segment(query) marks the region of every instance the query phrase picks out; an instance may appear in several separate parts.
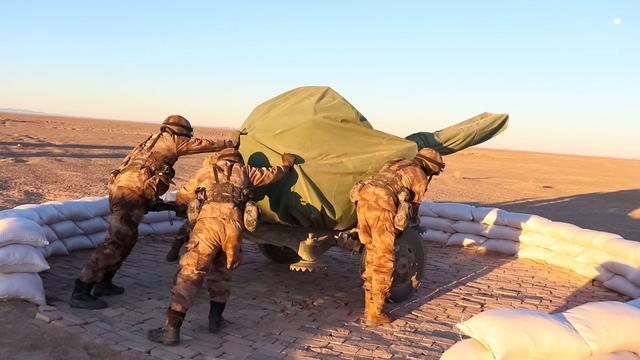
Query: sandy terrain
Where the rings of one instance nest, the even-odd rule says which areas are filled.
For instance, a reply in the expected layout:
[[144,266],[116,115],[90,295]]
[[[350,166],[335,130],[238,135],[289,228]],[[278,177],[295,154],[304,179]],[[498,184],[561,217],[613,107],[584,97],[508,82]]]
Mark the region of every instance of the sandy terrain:
[[[432,183],[430,190],[434,200],[464,202],[476,205],[498,206],[511,210],[539,214],[554,220],[571,222],[583,227],[618,233],[629,239],[640,240],[640,160],[629,160],[482,149],[468,149],[460,153],[446,157],[447,171]],[[0,113],[0,210],[26,203],[36,203],[52,200],[72,199],[105,194],[107,176],[118,164],[130,148],[158,129],[158,125],[115,121],[103,121],[75,118],[6,113]],[[24,354],[24,358],[37,358],[50,347],[39,339],[59,339],[65,336],[60,329],[32,323],[34,308],[27,304],[3,303],[0,307],[1,318],[15,321],[4,321],[0,331],[3,352]],[[176,183],[183,183],[199,166],[202,156],[191,156],[178,161]],[[80,341],[69,341],[64,344],[67,351],[80,353],[79,358],[95,358],[96,353]],[[212,133],[211,129],[196,128],[196,135],[205,137]],[[110,352],[100,352],[100,358],[109,358]],[[18,327],[10,325],[15,323],[26,324]]]

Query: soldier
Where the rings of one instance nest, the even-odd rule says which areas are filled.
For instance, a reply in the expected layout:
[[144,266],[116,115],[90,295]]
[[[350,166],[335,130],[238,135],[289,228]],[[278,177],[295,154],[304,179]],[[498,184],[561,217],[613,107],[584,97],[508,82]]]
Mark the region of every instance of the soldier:
[[241,155],[236,149],[226,149],[207,158],[203,166],[187,184],[179,190],[176,200],[177,207],[189,204],[189,219],[194,223],[185,252],[180,260],[180,268],[171,292],[170,302],[164,327],[148,331],[149,340],[167,345],[177,345],[180,340],[180,328],[186,313],[191,306],[205,278],[210,297],[209,332],[218,332],[224,324],[223,313],[230,290],[230,271],[241,263],[241,250],[240,243],[245,223],[248,228],[255,218],[250,220],[243,218],[244,196],[251,188],[273,183],[289,173],[294,163],[295,156],[288,154],[282,154],[283,166],[267,168],[256,168],[245,165]]
[[111,173],[108,185],[110,210],[111,216],[107,239],[99,246],[85,265],[75,283],[75,287],[71,297],[70,306],[78,308],[93,309],[105,308],[108,303],[96,297],[110,295],[117,295],[124,292],[123,288],[112,283],[113,277],[131,251],[137,240],[139,224],[145,213],[159,201],[158,197],[167,191],[174,175],[173,167],[179,156],[208,152],[219,151],[228,147],[238,147],[240,133],[236,132],[227,138],[218,138],[213,140],[192,138],[193,130],[188,120],[178,115],[170,115],[163,123],[158,133],[152,135],[132,150],[122,162],[119,168]]
[[413,160],[398,159],[387,162],[378,173],[359,183],[351,190],[350,199],[356,203],[359,239],[366,246],[365,271],[363,275],[365,294],[365,313],[367,326],[376,326],[389,323],[393,320],[383,312],[383,306],[390,292],[394,267],[395,247],[396,236],[406,227],[409,221],[416,218],[417,209],[425,194],[432,176],[437,175],[443,170],[445,165],[440,154],[434,150],[426,148],[419,151]]

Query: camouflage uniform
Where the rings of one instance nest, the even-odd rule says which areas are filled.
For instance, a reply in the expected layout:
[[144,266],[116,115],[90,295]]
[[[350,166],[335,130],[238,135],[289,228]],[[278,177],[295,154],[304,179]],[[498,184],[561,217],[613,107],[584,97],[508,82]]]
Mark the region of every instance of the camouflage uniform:
[[[241,263],[241,250],[240,245],[243,229],[243,212],[239,204],[231,202],[206,201],[200,210],[186,247],[186,251],[180,260],[180,269],[171,292],[170,309],[184,314],[192,305],[196,295],[205,279],[211,301],[225,303],[229,295],[230,275],[229,270],[236,268]],[[213,155],[204,161],[203,166],[189,182],[178,191],[176,205],[183,206],[196,199],[196,189],[201,188],[207,189],[206,197],[212,199],[211,189],[215,183],[212,167],[217,166],[220,183],[228,178],[235,188],[242,190],[273,183],[289,173],[290,166],[282,166],[267,168],[256,168],[226,159],[217,161],[217,156]]]
[[[173,167],[179,156],[218,151],[228,147],[235,147],[239,145],[239,131],[228,137],[221,137],[213,140],[196,138],[191,138],[191,127],[187,120],[174,114],[166,119],[160,133],[150,136],[147,140],[135,147],[123,161],[119,169],[113,172],[108,185],[111,216],[107,239],[98,247],[80,273],[80,280],[86,283],[101,282],[105,276],[112,277],[129,254],[138,239],[138,226],[144,215],[160,195],[167,191],[174,173]],[[185,128],[189,131],[178,128],[175,132],[176,127],[171,125],[177,125]],[[175,121],[181,121],[187,125],[176,124]]]
[[[351,196],[352,201],[357,201],[357,222],[359,239],[366,246],[365,271],[362,276],[364,281],[365,297],[365,313],[368,325],[377,325],[391,322],[390,318],[382,312],[383,306],[390,292],[395,259],[395,240],[400,231],[394,224],[399,204],[398,194],[405,192],[409,197],[405,200],[412,204],[413,211],[417,209],[426,192],[430,178],[418,161],[412,160],[394,160],[385,164],[378,173],[353,188]],[[430,176],[433,172],[427,171]]]

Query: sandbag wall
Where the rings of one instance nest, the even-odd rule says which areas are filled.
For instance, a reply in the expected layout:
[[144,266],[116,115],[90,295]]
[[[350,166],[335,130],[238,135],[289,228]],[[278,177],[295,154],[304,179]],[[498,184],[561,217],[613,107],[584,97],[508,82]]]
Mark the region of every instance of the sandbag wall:
[[[50,269],[45,257],[57,255],[68,255],[71,251],[94,248],[105,240],[109,223],[108,197],[92,197],[71,201],[56,201],[35,205],[22,205],[10,210],[0,211],[0,299],[22,299],[43,305],[45,301],[42,282],[37,273]],[[139,235],[158,234],[176,233],[185,220],[177,218],[173,211],[148,212],[139,227]],[[165,196],[165,200],[169,201],[176,195],[171,193]]]
[[442,355],[441,360],[465,360],[469,359],[484,360],[536,359],[597,360],[640,360],[640,333],[636,330],[640,322],[640,300],[634,300],[626,303],[611,301],[587,303],[558,314],[548,314],[542,311],[523,309],[495,309],[483,312],[457,325],[458,330],[470,337],[455,344]]
[[557,222],[535,215],[508,212],[497,208],[476,207],[458,203],[444,203],[424,202],[420,207],[421,228],[424,240],[455,246],[475,248],[479,251],[491,251],[539,261],[569,269],[581,275],[602,281],[605,287],[633,298],[640,298],[640,243],[624,239],[616,234],[585,229],[567,223]]

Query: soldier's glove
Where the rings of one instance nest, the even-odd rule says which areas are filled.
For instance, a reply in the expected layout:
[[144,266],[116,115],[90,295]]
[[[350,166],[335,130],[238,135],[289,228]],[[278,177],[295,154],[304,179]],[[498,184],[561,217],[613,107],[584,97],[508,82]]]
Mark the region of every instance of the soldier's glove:
[[149,211],[153,212],[166,211],[176,211],[176,206],[177,206],[175,202],[169,202],[159,201],[149,208]]
[[282,163],[284,166],[291,167],[295,164],[295,155],[288,153],[283,153],[282,156]]

